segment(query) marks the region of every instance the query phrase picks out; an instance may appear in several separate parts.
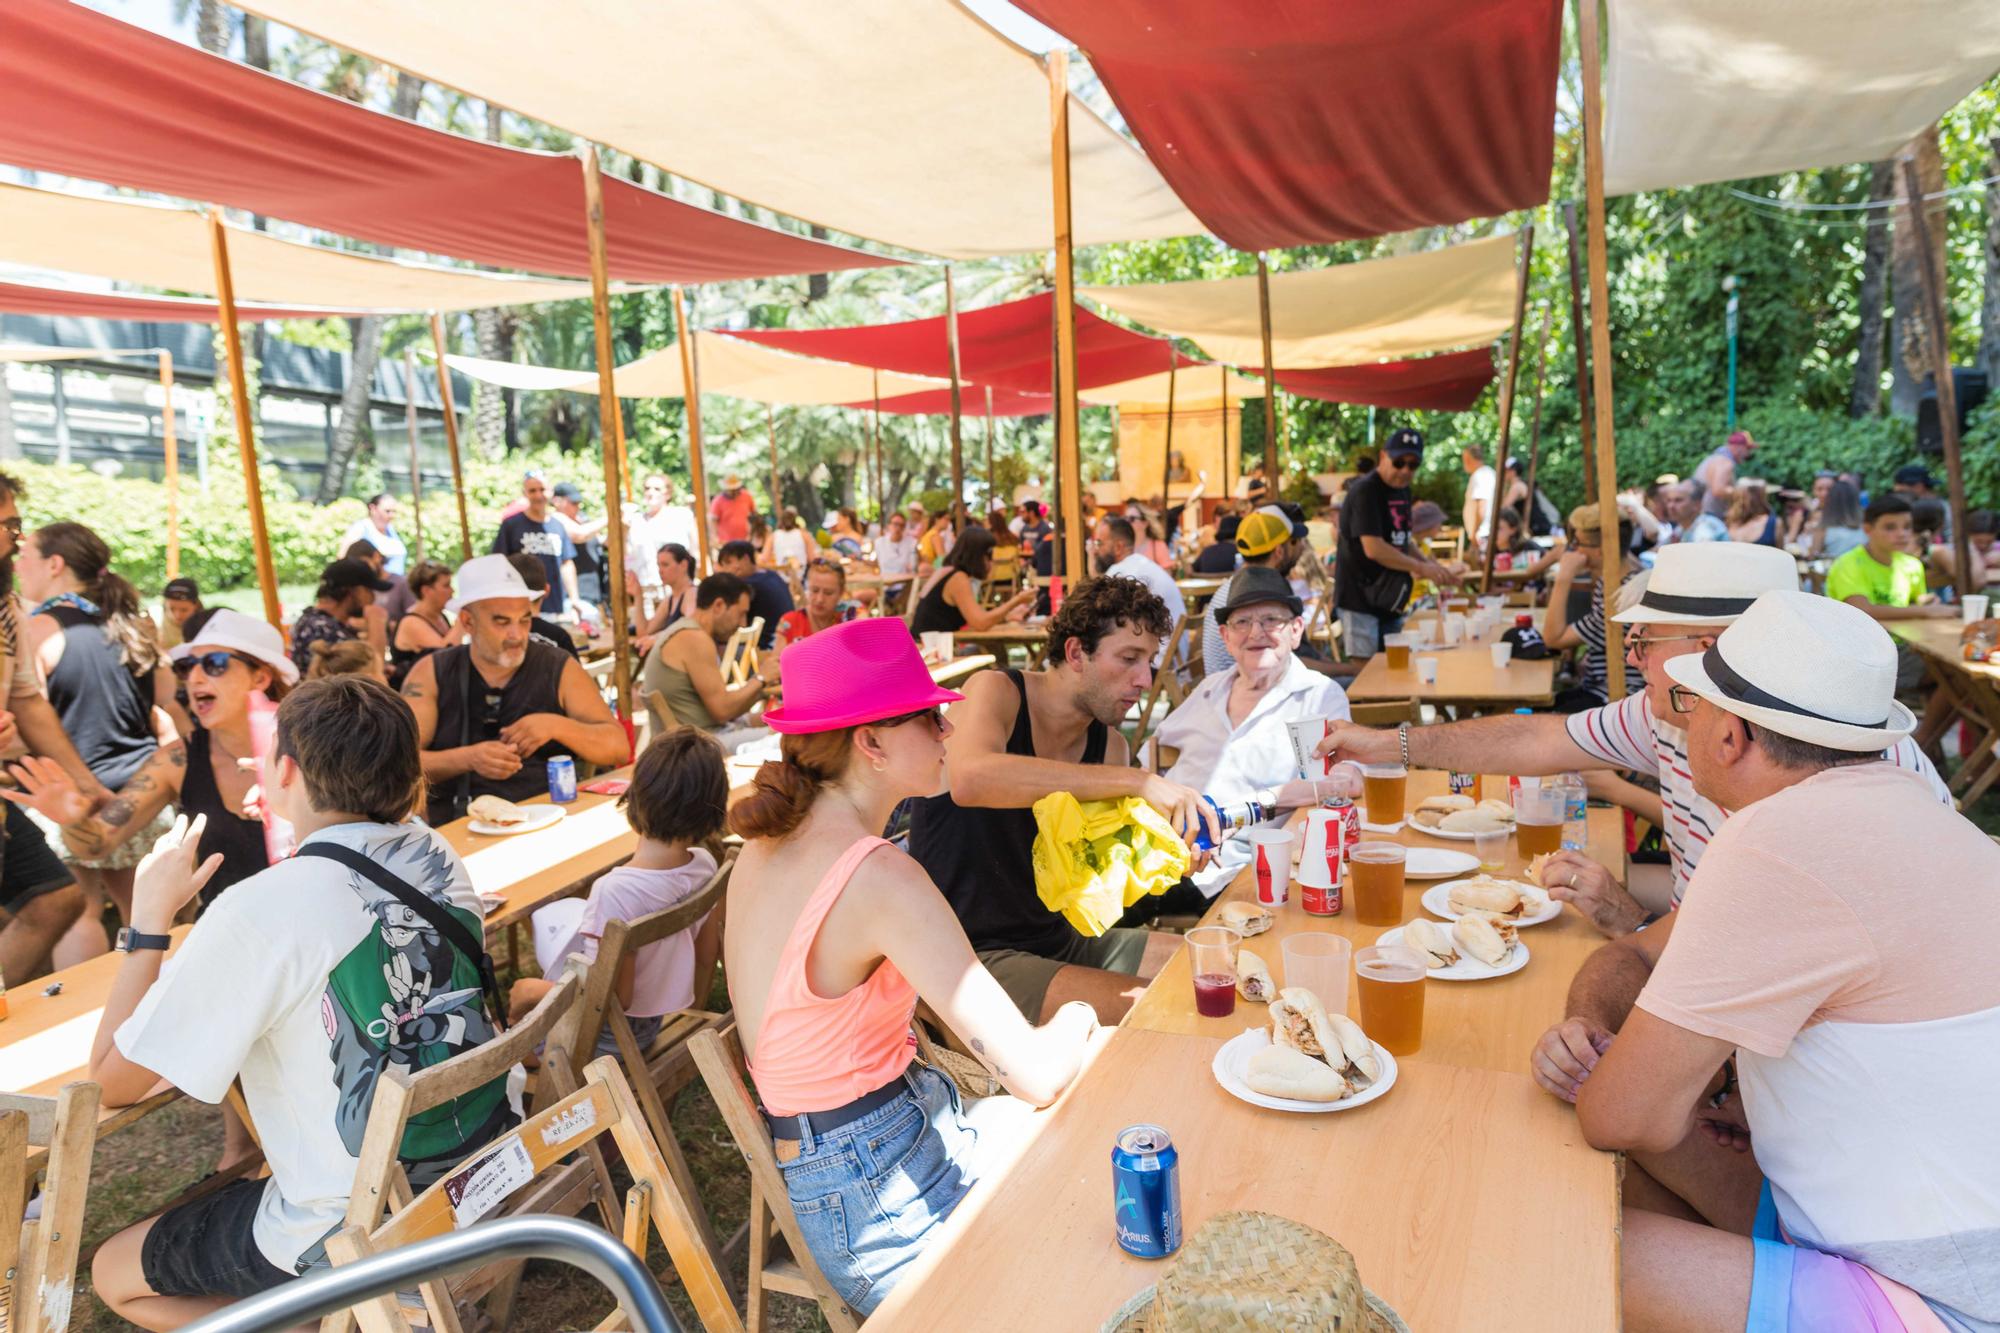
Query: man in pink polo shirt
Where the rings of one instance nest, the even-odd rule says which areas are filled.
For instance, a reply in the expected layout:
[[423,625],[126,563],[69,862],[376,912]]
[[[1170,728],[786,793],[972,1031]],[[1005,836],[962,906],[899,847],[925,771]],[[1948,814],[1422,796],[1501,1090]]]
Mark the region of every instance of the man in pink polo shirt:
[[1731,815],[1714,836],[1673,919],[1636,937],[1652,968],[1616,1037],[1603,1032],[1574,1092],[1580,1126],[1593,1146],[1630,1153],[1624,1187],[1622,1286],[1627,1327],[1970,1332],[2000,1327],[2000,1161],[1992,1146],[2000,1082],[2000,915],[1993,912],[2000,846],[1934,797],[1921,777],[1882,761],[1882,751],[1915,728],[1914,716],[1894,699],[1895,646],[1859,609],[1801,592],[1766,593],[1707,650],[1668,662],[1672,707],[1687,719],[1687,752],[1697,790]]

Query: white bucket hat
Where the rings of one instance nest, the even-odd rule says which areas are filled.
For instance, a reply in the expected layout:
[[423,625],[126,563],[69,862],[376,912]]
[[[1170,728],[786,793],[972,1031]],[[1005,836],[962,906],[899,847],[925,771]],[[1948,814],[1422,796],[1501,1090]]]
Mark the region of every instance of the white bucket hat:
[[499,599],[524,599],[538,603],[545,593],[529,589],[519,572],[505,555],[491,554],[467,560],[455,572],[456,594],[446,606],[446,614],[455,616],[463,607],[482,600]]
[[1730,623],[1745,612],[1754,601],[1767,592],[1799,590],[1796,559],[1788,553],[1775,548],[1735,542],[1675,543],[1659,548],[1646,587],[1637,604],[1610,617],[1621,624],[1678,623]]
[[288,686],[297,683],[299,676],[297,665],[285,654],[283,638],[278,630],[267,622],[229,609],[217,609],[208,619],[193,639],[170,650],[169,661],[182,661],[206,650],[226,650],[254,660],[268,667]]
[[1728,712],[1783,735],[1833,749],[1860,752],[1881,751],[1909,735],[1917,724],[1912,712],[1894,699],[1898,657],[1892,639],[1860,608],[1797,590],[1764,594],[1702,654],[1685,654],[1662,663],[1668,677]]

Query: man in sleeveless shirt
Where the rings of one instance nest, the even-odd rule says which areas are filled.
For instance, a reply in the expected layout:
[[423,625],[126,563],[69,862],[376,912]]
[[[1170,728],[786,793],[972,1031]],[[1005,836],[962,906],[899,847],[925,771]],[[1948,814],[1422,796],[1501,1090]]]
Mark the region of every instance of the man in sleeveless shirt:
[[1074,999],[1090,1003],[1104,1024],[1116,1023],[1179,944],[1179,937],[1133,928],[1114,928],[1101,936],[1087,937],[1042,903],[1036,891],[1030,850],[1037,828],[1030,807],[1049,792],[1066,790],[1082,801],[1138,796],[1153,804],[1189,839],[1213,814],[1196,791],[1131,765],[1128,744],[1117,728],[1151,683],[1153,660],[1172,625],[1160,599],[1134,580],[1100,577],[1071,594],[1049,625],[1048,668],[1036,672],[990,671],[972,677],[951,714],[946,793],[916,803],[908,848],[951,904],[981,960],[1031,1022],[1040,1022]]
[[428,818],[435,825],[460,816],[472,798],[490,793],[515,802],[547,791],[546,760],[566,753],[581,763],[615,766],[627,762],[630,747],[625,733],[578,662],[558,648],[530,638],[538,595],[531,591],[505,555],[486,555],[464,563],[456,574],[459,596],[450,608],[468,628],[468,642],[424,657],[412,669],[401,691],[418,718],[424,772],[429,786]]

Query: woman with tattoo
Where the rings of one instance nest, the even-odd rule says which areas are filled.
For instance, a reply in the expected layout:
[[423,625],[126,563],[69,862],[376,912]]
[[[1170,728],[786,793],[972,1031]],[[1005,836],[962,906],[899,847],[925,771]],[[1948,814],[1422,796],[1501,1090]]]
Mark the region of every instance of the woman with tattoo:
[[[742,1046],[807,1243],[835,1289],[862,1315],[874,1310],[973,1185],[1005,1127],[994,1122],[1051,1101],[1074,1079],[1097,1024],[1088,1004],[1067,1004],[1041,1027],[1031,1027],[974,954],[957,917],[918,864],[879,836],[899,802],[942,790],[948,724],[941,707],[963,697],[934,685],[905,626],[894,618],[841,623],[797,643],[783,655],[784,703],[765,718],[782,735],[781,760],[762,765],[751,793],[730,807],[729,826],[747,842],[731,878],[724,930],[725,970]],[[912,1061],[911,1011],[921,996],[1016,1098],[989,1097],[964,1108],[951,1080]]]

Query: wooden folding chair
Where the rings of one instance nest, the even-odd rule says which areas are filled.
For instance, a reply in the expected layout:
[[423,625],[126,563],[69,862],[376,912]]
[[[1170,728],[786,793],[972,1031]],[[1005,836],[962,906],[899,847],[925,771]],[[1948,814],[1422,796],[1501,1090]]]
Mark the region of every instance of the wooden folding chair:
[[647,741],[680,729],[683,725],[675,715],[668,701],[659,690],[647,690],[645,700],[651,730]]
[[[0,1284],[0,1328],[9,1333],[61,1333],[69,1323],[101,1089],[93,1082],[64,1085],[53,1098],[0,1093],[0,1256],[5,1256],[6,1281]],[[30,1222],[22,1219],[33,1181],[27,1160],[30,1147],[47,1149],[40,1215]]]
[[763,617],[756,617],[735,633],[725,647],[722,657],[722,671],[725,682],[730,685],[741,685],[757,667],[759,648],[765,624]]
[[[688,1045],[705,1083],[751,1172],[748,1284],[746,1303],[748,1329],[755,1333],[767,1327],[766,1297],[772,1291],[816,1302],[833,1333],[856,1333],[862,1319],[833,1289],[811,1254],[792,1210],[769,1133],[745,1082],[744,1056],[734,1028],[724,1032],[702,1031]],[[771,1223],[776,1223],[791,1257],[772,1256]]]
[[[602,1136],[610,1135],[637,1186],[627,1199],[646,1210],[643,1216],[627,1217],[613,1227],[636,1249],[649,1221],[665,1242],[672,1263],[704,1327],[712,1333],[738,1333],[744,1327],[714,1254],[702,1243],[695,1218],[698,1206],[677,1187],[616,1060],[606,1056],[590,1063],[578,1088],[532,1113],[522,1124],[477,1152],[438,1183],[397,1207],[388,1219],[372,1229],[350,1224],[328,1240],[328,1253],[341,1264],[470,1225],[503,1204],[509,1213],[535,1212],[536,1183],[580,1149],[601,1156]],[[393,1294],[354,1307],[353,1313],[366,1333],[411,1333],[411,1314]],[[419,1287],[429,1327],[439,1333],[463,1333],[452,1296],[443,1279],[426,1279]]]
[[[1184,701],[1193,684],[1186,677],[1188,662],[1200,657],[1199,641],[1193,642],[1183,661],[1181,648],[1200,621],[1192,612],[1178,617],[1166,642],[1161,665],[1156,669],[1152,683],[1136,708],[1136,731],[1131,742],[1135,750],[1156,727],[1158,721]],[[1158,709],[1164,697],[1166,709]]]
[[1414,723],[1419,720],[1418,706],[1415,699],[1350,704],[1351,720],[1357,724],[1371,726],[1391,726],[1406,722]]

